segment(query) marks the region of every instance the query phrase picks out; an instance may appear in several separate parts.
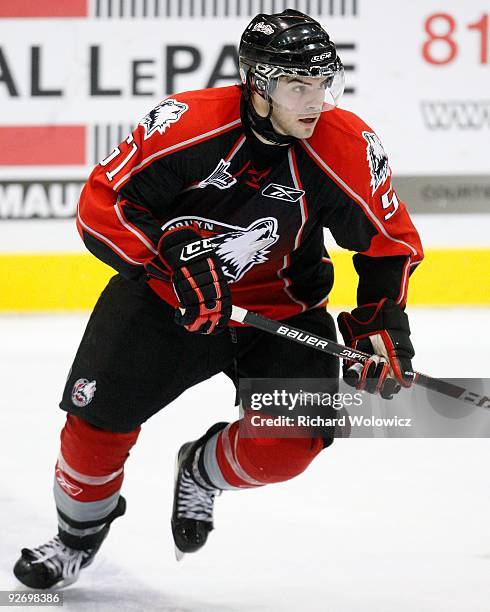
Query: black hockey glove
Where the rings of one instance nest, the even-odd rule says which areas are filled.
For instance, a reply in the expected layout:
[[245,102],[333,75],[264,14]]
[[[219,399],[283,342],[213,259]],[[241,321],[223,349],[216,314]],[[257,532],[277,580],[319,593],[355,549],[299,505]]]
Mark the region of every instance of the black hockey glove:
[[346,344],[353,348],[373,354],[372,358],[364,364],[348,362],[344,362],[343,369],[344,380],[350,385],[370,393],[380,393],[383,398],[389,399],[403,387],[409,387],[412,382],[411,377],[405,375],[405,372],[413,372],[411,361],[415,353],[410,339],[410,329],[407,315],[393,300],[384,298],[377,304],[369,304],[355,308],[351,313],[343,312],[338,315],[338,326]]
[[176,310],[175,321],[178,325],[184,326],[188,331],[206,334],[218,333],[226,327],[231,315],[231,296],[228,284],[218,259],[214,253],[212,247],[206,244],[198,232],[193,229],[185,227],[174,229],[164,233],[159,242],[158,249],[160,259],[170,274],[171,281],[181,309]]

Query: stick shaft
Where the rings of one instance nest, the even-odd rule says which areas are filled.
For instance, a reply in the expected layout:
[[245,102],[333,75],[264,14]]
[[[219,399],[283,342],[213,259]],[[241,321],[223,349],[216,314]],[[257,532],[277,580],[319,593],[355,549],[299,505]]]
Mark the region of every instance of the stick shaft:
[[[302,345],[310,347],[336,357],[361,363],[365,363],[371,356],[367,353],[355,350],[330,340],[291,326],[286,323],[270,319],[233,305],[231,318],[235,321],[240,322],[287,339]],[[413,372],[415,384],[436,391],[449,397],[474,404],[485,398],[466,389],[443,380],[427,376],[418,372]]]

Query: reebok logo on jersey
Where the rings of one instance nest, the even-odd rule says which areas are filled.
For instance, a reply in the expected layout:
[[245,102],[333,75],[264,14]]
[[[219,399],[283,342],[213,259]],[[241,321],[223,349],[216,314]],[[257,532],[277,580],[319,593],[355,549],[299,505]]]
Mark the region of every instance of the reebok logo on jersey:
[[265,196],[289,202],[294,202],[299,200],[303,196],[305,192],[301,190],[277,184],[272,183],[265,186],[261,193]]
[[[231,283],[239,280],[254,266],[267,261],[270,248],[279,238],[277,232],[278,222],[274,217],[268,217],[257,220],[246,227],[233,226],[217,221],[201,217],[187,216],[171,220],[161,228],[164,232],[176,227],[196,224],[203,230],[217,234],[203,240],[194,242],[184,248],[181,255],[182,260],[185,256],[189,259],[208,251],[213,251],[220,261],[224,274]],[[185,248],[189,250],[184,253]]]
[[387,156],[380,140],[377,135],[371,132],[363,131],[362,134],[367,143],[366,154],[369,165],[371,177],[372,196],[374,194],[380,185],[384,184],[390,174]]
[[227,189],[236,184],[236,178],[234,177],[227,171],[230,165],[230,162],[225,162],[222,158],[213,172],[205,179],[199,183],[198,188],[204,188],[210,185],[214,186],[222,190]]
[[177,122],[185,111],[189,108],[187,104],[171,99],[166,99],[159,104],[146,115],[138,125],[144,126],[145,134],[144,139],[146,140],[152,136],[156,132],[163,134],[170,125]]

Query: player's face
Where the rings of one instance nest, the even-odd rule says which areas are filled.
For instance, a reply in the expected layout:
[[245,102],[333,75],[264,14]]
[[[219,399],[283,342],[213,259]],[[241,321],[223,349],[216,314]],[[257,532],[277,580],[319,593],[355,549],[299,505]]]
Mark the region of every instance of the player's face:
[[279,134],[291,136],[301,139],[305,139],[311,137],[318,122],[320,116],[320,112],[312,113],[308,115],[300,115],[274,103],[271,120],[274,130]]
[[278,78],[269,94],[273,102],[273,111],[271,119],[274,127],[279,133],[290,135],[299,138],[309,138],[312,134],[322,111],[334,108],[336,103],[331,88],[334,82],[334,75],[320,77],[284,76]]
[[[334,103],[327,107],[325,100],[326,96],[331,97],[328,91],[328,84],[331,78],[319,77],[286,76],[276,80],[272,91],[269,95],[272,101],[273,109],[271,121],[275,131],[281,134],[303,139],[308,138],[312,135],[322,111],[333,107]],[[269,104],[256,95],[254,102],[257,111],[263,116],[268,116]]]

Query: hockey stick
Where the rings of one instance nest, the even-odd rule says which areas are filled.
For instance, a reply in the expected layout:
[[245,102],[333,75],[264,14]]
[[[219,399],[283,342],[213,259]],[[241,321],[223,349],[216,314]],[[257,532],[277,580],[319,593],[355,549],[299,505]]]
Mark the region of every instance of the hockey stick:
[[[256,328],[310,347],[339,358],[346,359],[360,363],[364,363],[372,356],[367,353],[355,350],[330,340],[280,322],[262,316],[237,306],[233,306],[231,319],[237,322],[244,323]],[[458,400],[482,407],[490,409],[490,398],[472,392],[467,389],[439,379],[430,377],[418,372],[406,372],[407,375],[413,375],[413,382],[418,385]]]

